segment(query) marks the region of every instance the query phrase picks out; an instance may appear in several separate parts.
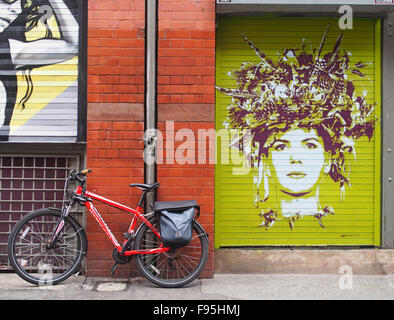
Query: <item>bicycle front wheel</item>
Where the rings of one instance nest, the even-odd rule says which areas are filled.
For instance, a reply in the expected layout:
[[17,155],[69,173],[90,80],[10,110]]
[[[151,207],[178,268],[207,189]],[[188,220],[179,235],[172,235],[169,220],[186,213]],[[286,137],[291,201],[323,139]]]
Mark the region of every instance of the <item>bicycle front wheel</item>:
[[[170,288],[180,287],[185,285],[196,279],[204,268],[206,264],[208,256],[208,239],[207,235],[201,226],[195,221],[193,221],[193,233],[191,242],[187,246],[174,250],[162,253],[148,254],[138,254],[136,258],[136,264],[141,273],[150,281],[158,286]],[[144,224],[139,230],[135,238],[134,247],[135,250],[150,250],[160,247],[161,242],[155,234],[150,230],[148,226]],[[159,231],[158,218],[154,217],[148,221]]]
[[36,285],[47,285],[56,284],[66,279],[76,272],[82,261],[87,249],[87,241],[85,233],[82,228],[76,220],[70,216],[65,219],[63,228],[55,245],[50,246],[50,239],[61,217],[61,212],[49,209],[41,209],[30,213],[24,216],[14,227],[10,235],[8,243],[8,252],[9,260],[16,273],[25,280]]

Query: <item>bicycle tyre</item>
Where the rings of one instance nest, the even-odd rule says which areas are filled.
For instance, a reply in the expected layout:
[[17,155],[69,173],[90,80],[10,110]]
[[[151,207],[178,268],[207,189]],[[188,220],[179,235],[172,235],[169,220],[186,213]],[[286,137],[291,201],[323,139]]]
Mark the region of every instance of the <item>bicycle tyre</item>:
[[[208,257],[208,237],[201,225],[197,222],[193,220],[193,234],[192,241],[186,246],[170,252],[151,254],[137,254],[136,259],[136,264],[140,272],[151,282],[161,287],[170,288],[182,287],[196,279],[203,270],[206,264]],[[160,246],[161,242],[158,238],[149,228],[145,223],[138,230],[134,243],[134,250],[147,250],[150,248],[156,248]],[[154,217],[148,220],[159,231],[158,218]],[[186,264],[182,264],[183,260]],[[173,270],[175,267],[176,271]]]
[[55,285],[67,279],[77,271],[81,264],[87,250],[87,238],[84,230],[80,225],[73,217],[69,216],[65,219],[65,223],[60,234],[57,247],[54,249],[48,249],[48,240],[61,216],[61,212],[56,210],[48,209],[40,209],[27,214],[15,225],[10,234],[8,244],[8,255],[10,263],[17,274],[23,279],[35,285]]

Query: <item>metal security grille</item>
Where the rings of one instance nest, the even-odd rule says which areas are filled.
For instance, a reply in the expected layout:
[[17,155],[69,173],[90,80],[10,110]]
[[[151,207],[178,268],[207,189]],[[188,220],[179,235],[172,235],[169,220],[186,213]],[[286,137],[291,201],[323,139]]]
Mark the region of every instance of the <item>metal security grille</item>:
[[7,253],[7,244],[9,235],[16,222],[20,220],[23,215],[28,212],[46,207],[52,207],[61,208],[63,199],[63,193],[65,180],[70,170],[79,168],[79,158],[76,156],[10,156],[0,156],[0,269],[5,270],[10,269]]

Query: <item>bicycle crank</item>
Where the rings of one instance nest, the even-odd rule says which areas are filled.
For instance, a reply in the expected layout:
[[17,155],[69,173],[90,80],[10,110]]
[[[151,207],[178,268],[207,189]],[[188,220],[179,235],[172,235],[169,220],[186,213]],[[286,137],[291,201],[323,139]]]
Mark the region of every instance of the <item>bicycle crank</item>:
[[116,248],[114,248],[112,255],[113,259],[119,264],[125,264],[131,261],[133,256],[131,255],[127,256],[123,255],[120,254]]
[[133,256],[130,255],[130,256],[121,255],[115,247],[112,254],[113,260],[114,258],[115,263],[111,270],[111,275],[113,276],[115,272],[115,271],[119,264],[125,264],[131,261]]

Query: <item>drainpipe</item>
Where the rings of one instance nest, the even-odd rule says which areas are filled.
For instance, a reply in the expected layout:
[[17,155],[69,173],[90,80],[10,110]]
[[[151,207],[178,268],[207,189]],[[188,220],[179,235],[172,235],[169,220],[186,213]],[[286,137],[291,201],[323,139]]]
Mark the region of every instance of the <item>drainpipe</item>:
[[[157,178],[156,157],[157,133],[156,135],[157,123],[157,16],[158,0],[146,0],[145,39],[145,99],[144,122],[145,131],[144,138],[144,183],[149,184],[155,183]],[[152,211],[156,196],[156,191],[153,191],[146,194],[145,208],[145,212],[148,213]]]

